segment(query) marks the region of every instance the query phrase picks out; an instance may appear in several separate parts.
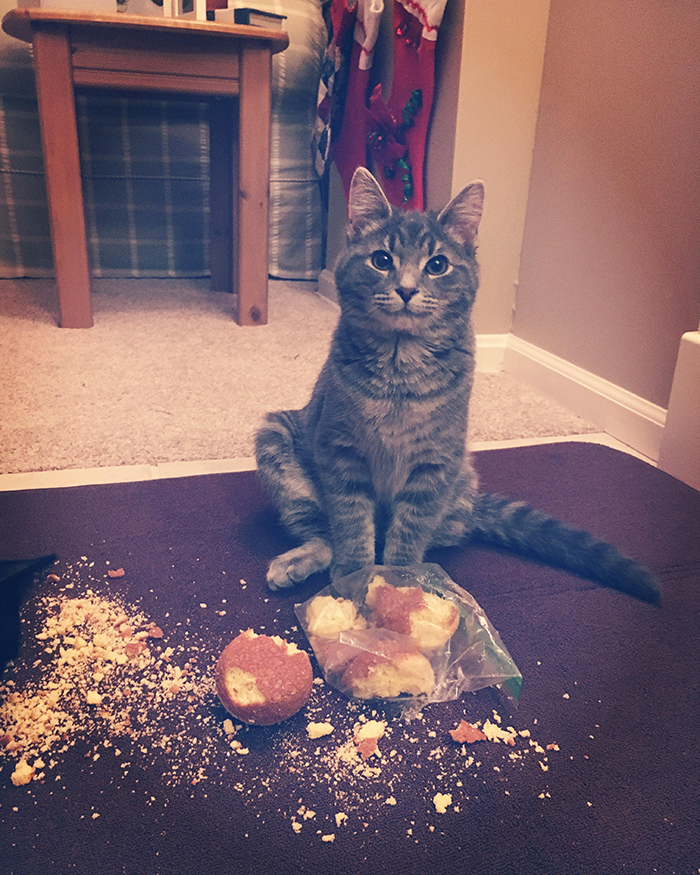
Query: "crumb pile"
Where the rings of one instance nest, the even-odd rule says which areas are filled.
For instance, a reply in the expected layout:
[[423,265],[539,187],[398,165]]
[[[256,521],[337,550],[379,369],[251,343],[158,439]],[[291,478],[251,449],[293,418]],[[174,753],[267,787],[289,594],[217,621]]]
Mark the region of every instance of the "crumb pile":
[[[192,657],[179,664],[174,649],[165,643],[162,629],[140,613],[88,590],[83,596],[71,598],[60,595],[43,598],[38,608],[45,621],[36,636],[44,651],[34,664],[39,677],[19,688],[12,678],[0,684],[0,759],[12,758],[16,763],[11,779],[15,786],[42,779],[58,764],[56,758],[83,736],[102,736],[102,747],[110,747],[117,738],[157,747],[170,754],[177,736],[163,731],[163,715],[191,717],[206,691]],[[113,747],[115,755],[121,755],[120,747]]]

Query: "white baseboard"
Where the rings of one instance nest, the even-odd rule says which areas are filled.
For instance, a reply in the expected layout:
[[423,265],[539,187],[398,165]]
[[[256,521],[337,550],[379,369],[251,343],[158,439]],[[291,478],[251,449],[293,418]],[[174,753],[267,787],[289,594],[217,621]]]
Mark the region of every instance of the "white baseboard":
[[648,458],[658,462],[666,415],[666,410],[588,371],[513,335],[509,334],[504,353],[504,370],[596,425],[603,431],[621,441]]

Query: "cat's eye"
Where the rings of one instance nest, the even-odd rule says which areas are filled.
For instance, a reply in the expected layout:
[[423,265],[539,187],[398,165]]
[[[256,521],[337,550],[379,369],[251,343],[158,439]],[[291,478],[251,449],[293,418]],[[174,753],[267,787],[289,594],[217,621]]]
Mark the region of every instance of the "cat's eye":
[[447,272],[449,265],[449,261],[446,256],[439,254],[429,259],[425,266],[425,271],[432,276],[439,276],[443,275]]
[[371,260],[372,266],[376,269],[383,272],[390,270],[393,266],[393,260],[390,254],[383,250],[379,250],[372,253]]

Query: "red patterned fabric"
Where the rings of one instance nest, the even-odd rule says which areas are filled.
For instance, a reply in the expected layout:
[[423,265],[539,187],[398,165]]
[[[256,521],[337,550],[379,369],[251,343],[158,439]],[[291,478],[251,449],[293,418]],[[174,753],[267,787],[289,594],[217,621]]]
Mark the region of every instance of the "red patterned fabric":
[[[363,0],[349,7],[345,0],[334,0],[332,11],[334,30],[330,51],[336,58],[349,34],[350,20],[354,17],[353,43],[349,63],[342,126],[333,143],[332,156],[339,171],[347,198],[353,173],[360,166],[369,166],[380,180],[391,203],[405,209],[425,209],[424,183],[425,151],[434,91],[435,43],[446,0],[420,4],[411,0],[393,0],[393,30],[394,74],[391,94],[385,99],[378,85],[369,96],[368,89],[382,6]],[[327,119],[329,114],[325,92],[320,112]]]

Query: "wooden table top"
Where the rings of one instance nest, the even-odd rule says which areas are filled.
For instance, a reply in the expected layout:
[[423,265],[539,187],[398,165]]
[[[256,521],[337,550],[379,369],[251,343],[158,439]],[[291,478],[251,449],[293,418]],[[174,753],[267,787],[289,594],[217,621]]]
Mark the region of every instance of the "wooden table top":
[[121,13],[109,14],[90,13],[66,9],[49,9],[36,7],[11,9],[2,20],[2,29],[11,36],[27,42],[33,42],[33,25],[44,22],[49,23],[96,26],[108,28],[135,29],[144,32],[188,32],[205,36],[237,37],[242,40],[261,41],[269,43],[273,54],[281,52],[289,45],[289,37],[285,31],[268,29],[256,26],[212,22],[192,19],[157,17],[125,14]]

